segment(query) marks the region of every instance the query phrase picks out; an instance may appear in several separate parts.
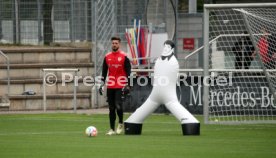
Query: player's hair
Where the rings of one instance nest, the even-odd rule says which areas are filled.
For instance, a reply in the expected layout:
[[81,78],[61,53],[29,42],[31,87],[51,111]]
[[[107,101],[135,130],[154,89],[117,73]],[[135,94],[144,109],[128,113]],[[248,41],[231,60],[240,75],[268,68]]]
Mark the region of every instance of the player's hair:
[[119,40],[117,41],[121,42],[121,38],[119,37],[113,36],[111,39],[111,41],[115,40]]
[[171,40],[166,40],[164,43],[164,45],[166,44],[170,45],[173,49],[175,46],[175,45],[173,41]]

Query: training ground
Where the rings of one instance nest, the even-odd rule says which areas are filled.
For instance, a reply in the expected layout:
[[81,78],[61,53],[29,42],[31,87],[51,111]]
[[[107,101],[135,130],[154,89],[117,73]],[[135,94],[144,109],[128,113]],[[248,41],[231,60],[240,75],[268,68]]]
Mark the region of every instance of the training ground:
[[[196,116],[201,122],[201,136],[182,136],[181,127],[178,121],[172,115],[154,114],[147,119],[143,125],[142,135],[135,136],[125,135],[106,136],[105,134],[109,126],[107,109],[100,109],[92,111],[80,111],[76,114],[66,111],[50,111],[46,113],[41,112],[7,113],[1,112],[0,117],[0,158],[81,158],[85,157],[96,158],[157,158],[225,158],[255,158],[276,157],[276,152],[275,148],[276,142],[276,126],[272,124],[230,125],[203,125],[203,116]],[[97,127],[99,133],[97,137],[88,137],[84,134],[85,128],[91,125]],[[125,114],[125,120],[130,114]]]

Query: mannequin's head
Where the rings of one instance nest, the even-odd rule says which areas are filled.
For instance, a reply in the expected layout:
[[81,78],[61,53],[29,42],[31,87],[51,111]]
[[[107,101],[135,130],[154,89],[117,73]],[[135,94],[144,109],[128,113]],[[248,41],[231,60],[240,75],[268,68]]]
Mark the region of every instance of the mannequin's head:
[[167,40],[164,42],[164,46],[163,51],[161,55],[163,56],[167,56],[171,55],[174,51],[175,44],[174,43],[172,40]]

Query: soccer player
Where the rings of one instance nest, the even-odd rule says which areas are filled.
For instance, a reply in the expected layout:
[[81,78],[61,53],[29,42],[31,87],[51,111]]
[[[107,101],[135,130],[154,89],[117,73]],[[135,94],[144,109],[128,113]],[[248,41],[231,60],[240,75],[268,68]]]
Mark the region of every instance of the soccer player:
[[268,40],[269,32],[268,34],[267,29],[264,28],[262,31],[263,31],[263,35],[260,38],[258,42],[258,43],[257,47],[258,46],[261,59],[265,67],[267,67],[270,60],[269,56],[268,55],[268,49],[269,45]]
[[[128,89],[129,91],[128,81],[131,71],[131,65],[126,53],[120,50],[120,45],[121,39],[118,37],[113,37],[111,38],[112,44],[112,51],[106,54],[103,62],[102,69],[102,83],[99,89],[99,93],[102,95],[103,91],[103,87],[105,84],[106,78],[108,72],[108,77],[106,85],[107,85],[107,100],[109,107],[109,112],[110,130],[105,134],[108,135],[121,134],[123,131],[123,109],[121,95],[122,97],[122,90],[124,89]],[[116,112],[117,114],[119,119],[119,123],[115,133],[115,130]]]
[[[253,45],[251,41],[249,36],[244,36],[241,38],[235,43],[233,48],[232,49],[236,57],[235,66],[236,69],[249,69],[249,68],[251,64],[252,59],[253,61],[254,52],[255,50]],[[248,34],[248,32],[246,31],[244,31],[244,34]]]

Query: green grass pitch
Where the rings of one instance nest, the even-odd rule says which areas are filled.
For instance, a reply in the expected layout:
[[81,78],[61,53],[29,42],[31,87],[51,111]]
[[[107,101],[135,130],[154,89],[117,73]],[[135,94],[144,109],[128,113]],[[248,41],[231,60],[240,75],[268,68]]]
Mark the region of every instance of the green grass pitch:
[[[144,122],[143,127],[142,135],[136,136],[119,135],[113,136],[106,136],[105,133],[108,129],[109,125],[108,120],[108,115],[104,114],[94,114],[90,115],[82,114],[11,114],[7,115],[0,115],[0,158],[86,158],[84,157],[94,158],[189,158],[269,158],[276,157],[276,125],[272,124],[230,125],[206,125],[201,123],[201,136],[183,136],[179,122],[171,115],[152,115]],[[85,128],[91,125],[96,126],[99,132],[97,137],[88,137],[84,135]],[[202,123],[202,116],[197,116]],[[125,118],[129,117],[126,114]]]

